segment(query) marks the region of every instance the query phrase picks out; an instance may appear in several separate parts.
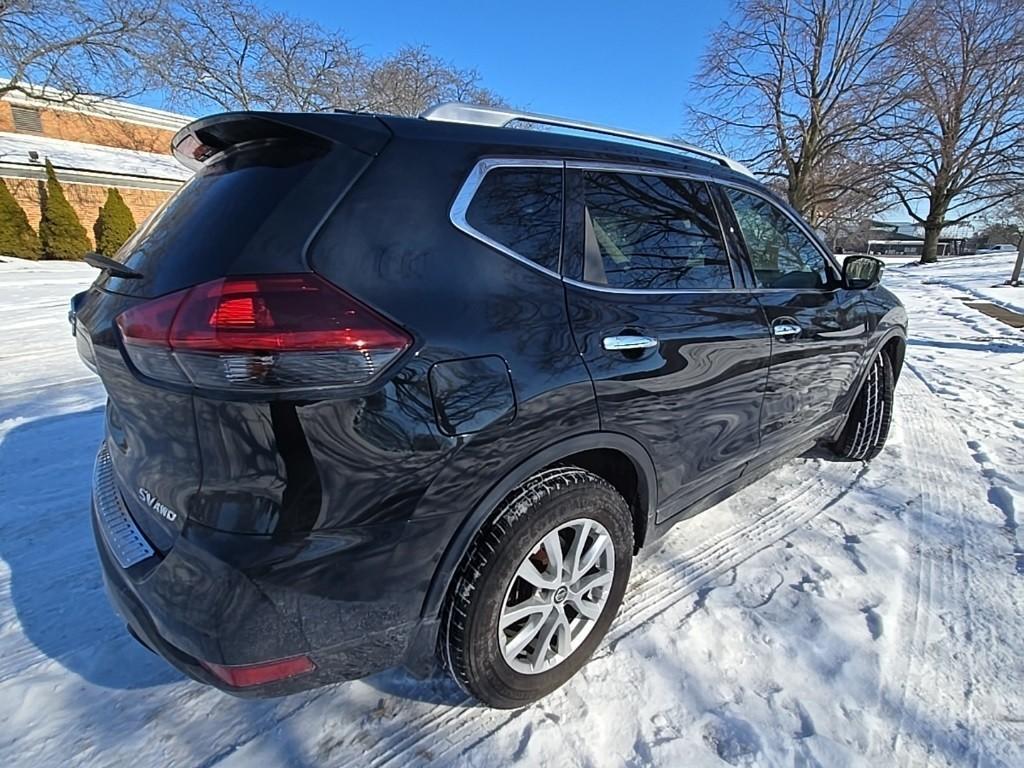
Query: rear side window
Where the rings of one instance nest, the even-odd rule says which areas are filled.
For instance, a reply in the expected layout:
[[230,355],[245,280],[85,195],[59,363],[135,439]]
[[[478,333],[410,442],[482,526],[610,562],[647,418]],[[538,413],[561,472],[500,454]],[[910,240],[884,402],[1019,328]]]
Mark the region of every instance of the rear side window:
[[699,181],[650,175],[601,172],[586,172],[585,177],[586,227],[584,279],[589,282],[625,289],[671,290],[676,289],[718,289],[734,287],[727,252],[707,184]]
[[497,167],[489,171],[479,186],[466,212],[466,221],[475,230],[497,245],[554,272],[558,272],[561,237],[562,207],[562,170],[558,168]]
[[826,259],[795,222],[780,209],[764,198],[733,188],[725,188],[731,202],[754,272],[758,286],[766,288],[826,289],[831,281]]

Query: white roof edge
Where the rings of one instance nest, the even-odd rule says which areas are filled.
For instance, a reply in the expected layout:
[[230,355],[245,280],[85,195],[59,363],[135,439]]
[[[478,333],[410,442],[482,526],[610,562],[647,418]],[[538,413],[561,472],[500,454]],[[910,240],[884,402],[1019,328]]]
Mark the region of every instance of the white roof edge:
[[11,91],[3,96],[2,100],[18,106],[71,112],[124,121],[159,129],[176,131],[195,119],[189,116],[102,97],[85,95],[77,96],[72,99],[72,95],[52,88],[20,84],[25,91],[37,93],[41,96],[33,96],[21,91]]
[[[174,192],[184,184],[186,180],[120,174],[96,171],[59,168],[54,168],[61,183],[108,187],[129,188],[163,192]],[[46,180],[46,169],[33,165],[0,162],[0,178],[39,180]]]
[[[9,167],[37,167],[42,169],[46,160],[50,160],[60,176],[64,171],[110,174],[155,179],[184,181],[192,177],[192,172],[171,155],[90,144],[27,134],[0,132],[0,164]],[[31,156],[32,152],[37,155],[34,161]]]
[[456,102],[445,102],[422,113],[421,117],[428,120],[484,125],[494,127],[507,127],[511,122],[520,121],[578,130],[653,144],[694,154],[714,161],[736,172],[753,177],[752,171],[743,164],[727,156],[683,142],[603,125],[543,114]]

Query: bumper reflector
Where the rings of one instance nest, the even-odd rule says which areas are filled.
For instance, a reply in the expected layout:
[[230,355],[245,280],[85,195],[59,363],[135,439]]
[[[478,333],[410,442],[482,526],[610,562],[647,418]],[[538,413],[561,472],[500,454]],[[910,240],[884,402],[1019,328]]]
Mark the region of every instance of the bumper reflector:
[[237,688],[250,687],[275,682],[313,671],[316,667],[310,658],[305,655],[255,664],[226,666],[205,662],[201,662],[206,669],[229,686]]

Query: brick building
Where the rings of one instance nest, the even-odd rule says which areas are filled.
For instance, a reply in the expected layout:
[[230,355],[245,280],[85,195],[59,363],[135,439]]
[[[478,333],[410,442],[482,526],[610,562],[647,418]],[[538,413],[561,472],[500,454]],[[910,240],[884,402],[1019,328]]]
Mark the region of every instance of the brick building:
[[49,159],[71,203],[91,238],[93,226],[110,187],[118,188],[139,224],[192,174],[170,155],[170,141],[176,131],[192,119],[185,116],[121,102],[94,99],[65,103],[56,103],[10,92],[0,99],[0,175],[25,210],[33,227],[38,227],[45,176],[44,162]]

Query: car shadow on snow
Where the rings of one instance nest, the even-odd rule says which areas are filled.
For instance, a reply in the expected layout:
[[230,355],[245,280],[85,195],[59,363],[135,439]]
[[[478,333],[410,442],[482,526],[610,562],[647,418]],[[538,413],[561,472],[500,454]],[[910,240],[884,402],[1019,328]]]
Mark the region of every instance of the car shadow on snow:
[[[0,667],[0,679],[25,674],[49,658],[92,684],[113,689],[143,689],[186,679],[183,675],[132,638],[109,602],[103,586],[90,520],[91,469],[102,434],[102,407],[24,422],[0,438],[0,487],[4,490],[0,511],[0,558],[9,567],[11,600],[25,640],[7,645]],[[452,706],[467,706],[466,696],[450,678],[439,673],[420,681],[399,668],[371,676],[364,681],[385,696]]]
[[364,679],[363,682],[385,695],[401,699],[451,707],[472,708],[484,708],[481,704],[467,695],[449,675],[438,667],[427,679],[418,679],[404,669],[398,668],[381,672]]
[[49,659],[97,686],[120,689],[147,688],[182,679],[181,674],[133,640],[106,598],[89,518],[92,465],[102,433],[102,407],[29,421],[14,427],[0,441],[0,488],[4,489],[0,514],[0,557],[9,569],[10,597],[25,641],[14,636],[4,642],[0,679],[24,674]]

